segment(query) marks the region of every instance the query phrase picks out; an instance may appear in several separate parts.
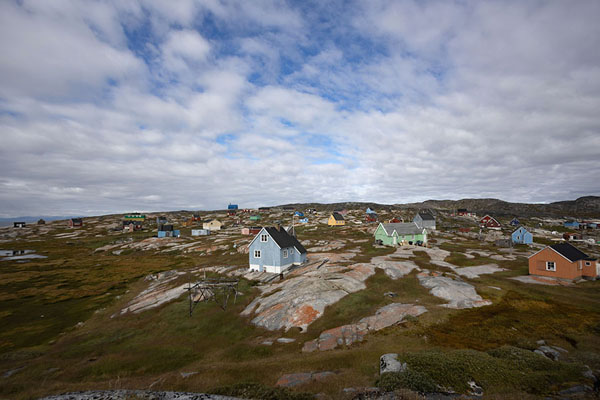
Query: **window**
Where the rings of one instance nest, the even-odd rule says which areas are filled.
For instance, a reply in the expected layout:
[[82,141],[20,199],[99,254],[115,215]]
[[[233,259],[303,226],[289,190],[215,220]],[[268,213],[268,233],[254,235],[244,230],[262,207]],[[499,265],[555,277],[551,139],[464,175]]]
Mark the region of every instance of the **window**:
[[259,250],[255,250],[254,253],[254,258],[261,258],[261,251]]
[[549,271],[556,271],[556,269],[555,262],[549,261],[547,261],[546,264],[546,270]]
[[288,256],[288,251],[289,250],[285,249],[283,251],[283,258],[287,258]]
[[266,234],[262,234],[261,236],[261,240],[259,241],[263,242],[267,242],[268,240],[268,235]]
[[589,261],[585,261],[585,266],[591,266],[591,262]]

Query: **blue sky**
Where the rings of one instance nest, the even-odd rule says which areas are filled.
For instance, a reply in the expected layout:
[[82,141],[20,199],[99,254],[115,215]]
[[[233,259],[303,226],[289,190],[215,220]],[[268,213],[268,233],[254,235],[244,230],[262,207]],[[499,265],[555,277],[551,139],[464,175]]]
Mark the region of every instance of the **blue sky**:
[[30,214],[89,215],[137,210],[218,209],[233,201],[246,208],[293,202],[372,201],[391,204],[437,199],[492,197],[521,202],[547,202],[600,194],[600,26],[600,3],[596,1],[335,1],[331,2],[186,0],[176,1],[9,1],[0,2],[0,217]]

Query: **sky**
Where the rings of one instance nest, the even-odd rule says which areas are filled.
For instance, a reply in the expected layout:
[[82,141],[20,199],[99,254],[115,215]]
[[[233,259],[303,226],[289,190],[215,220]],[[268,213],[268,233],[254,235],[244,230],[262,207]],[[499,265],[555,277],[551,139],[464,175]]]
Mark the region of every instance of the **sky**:
[[4,0],[0,4],[0,218],[21,215],[93,215],[137,211],[224,209],[230,203],[253,207],[302,202],[368,201],[389,204],[423,201],[429,199],[494,198],[517,202],[550,202],[600,194],[600,1],[559,1],[384,1],[179,0],[175,1]]

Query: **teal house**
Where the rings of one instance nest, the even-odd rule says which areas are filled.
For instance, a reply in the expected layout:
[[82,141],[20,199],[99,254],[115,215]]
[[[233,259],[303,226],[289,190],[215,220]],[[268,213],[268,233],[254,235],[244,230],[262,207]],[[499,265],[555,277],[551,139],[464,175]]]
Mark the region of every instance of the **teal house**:
[[412,222],[409,223],[380,223],[374,234],[376,242],[385,245],[390,246],[418,244],[427,244],[427,230],[421,226],[420,228],[416,223]]

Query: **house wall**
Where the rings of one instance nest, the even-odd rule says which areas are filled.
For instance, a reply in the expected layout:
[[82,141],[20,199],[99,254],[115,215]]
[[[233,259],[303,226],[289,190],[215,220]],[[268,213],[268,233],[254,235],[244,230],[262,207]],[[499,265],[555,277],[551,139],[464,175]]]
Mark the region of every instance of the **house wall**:
[[414,222],[420,227],[428,229],[432,229],[435,230],[436,228],[436,221],[434,220],[423,220],[421,216],[417,213],[413,219],[413,223]]
[[[427,233],[403,235],[399,235],[395,232],[389,237],[381,225],[379,225],[374,234],[375,236],[375,240],[381,240],[384,245],[389,246],[399,245],[405,242],[413,241],[413,243],[417,241],[422,241],[424,244],[427,243]],[[394,244],[394,236],[396,240]]]
[[[267,231],[261,230],[256,239],[251,244],[249,248],[249,266],[250,270],[261,271],[272,273],[281,273],[294,264],[300,264],[306,261],[306,253],[302,254],[294,247],[280,249],[271,236],[268,236],[267,242],[260,242],[260,236]],[[254,250],[261,250],[261,258],[254,258]],[[287,258],[282,257],[285,249],[289,253]]]
[[512,233],[511,236],[513,243],[524,244],[532,244],[533,242],[533,235],[529,232],[523,228],[519,228],[519,229]]
[[[550,248],[546,248],[529,258],[529,271],[530,275],[534,275],[558,278],[574,280],[580,278],[582,275],[583,271],[578,269],[579,262],[571,262]],[[546,271],[546,261],[554,261],[556,266],[556,271]]]
[[[582,260],[583,270],[583,276],[588,277],[592,277],[594,278],[598,277],[597,261],[590,261]],[[590,263],[587,266],[586,263]]]
[[339,221],[337,220],[332,216],[330,216],[328,220],[328,225],[338,226],[345,225],[345,221],[343,220]]

